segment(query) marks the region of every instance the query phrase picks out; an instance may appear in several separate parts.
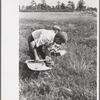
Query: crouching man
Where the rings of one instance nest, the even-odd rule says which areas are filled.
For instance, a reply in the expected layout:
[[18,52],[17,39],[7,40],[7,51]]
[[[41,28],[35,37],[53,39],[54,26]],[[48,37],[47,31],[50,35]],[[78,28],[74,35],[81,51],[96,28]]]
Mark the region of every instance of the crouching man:
[[55,24],[53,28],[52,28],[53,30],[40,29],[36,30],[33,32],[32,33],[29,37],[28,40],[29,47],[29,51],[31,59],[35,59],[33,60],[38,61],[41,59],[47,59],[48,63],[49,62],[53,67],[54,63],[49,55],[49,51],[48,48],[55,43],[59,45],[63,44],[61,43],[66,43],[66,38],[63,34],[62,35],[60,31],[61,31],[60,27],[56,25]]

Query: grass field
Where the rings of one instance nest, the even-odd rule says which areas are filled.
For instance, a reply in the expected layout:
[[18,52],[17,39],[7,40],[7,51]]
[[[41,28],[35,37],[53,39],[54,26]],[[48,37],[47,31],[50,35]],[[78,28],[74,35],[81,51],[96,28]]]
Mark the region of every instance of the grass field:
[[[96,82],[97,76],[97,58],[96,60],[97,54],[97,38],[96,40],[97,34],[97,17],[92,14],[76,13],[77,12],[71,13],[57,12],[42,12],[44,13],[37,12],[31,13],[19,13],[19,96],[20,100],[96,100],[97,96],[96,89],[97,91],[97,80]],[[25,60],[30,59],[29,55],[27,39],[33,30],[40,29],[40,28],[51,29],[54,24],[58,24],[64,32],[65,31],[68,35],[68,41],[65,47],[67,51],[67,52],[64,56],[55,58],[54,56],[53,58],[55,63],[55,67],[51,70],[46,72],[49,74],[47,75],[43,72],[40,73],[38,78],[36,78],[33,71],[29,70],[25,64]]]

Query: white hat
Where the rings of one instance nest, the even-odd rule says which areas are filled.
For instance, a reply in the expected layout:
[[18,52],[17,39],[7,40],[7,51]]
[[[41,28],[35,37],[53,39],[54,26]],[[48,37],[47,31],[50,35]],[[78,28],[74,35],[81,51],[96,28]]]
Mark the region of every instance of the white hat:
[[54,29],[61,31],[61,29],[58,25],[54,25],[53,28]]

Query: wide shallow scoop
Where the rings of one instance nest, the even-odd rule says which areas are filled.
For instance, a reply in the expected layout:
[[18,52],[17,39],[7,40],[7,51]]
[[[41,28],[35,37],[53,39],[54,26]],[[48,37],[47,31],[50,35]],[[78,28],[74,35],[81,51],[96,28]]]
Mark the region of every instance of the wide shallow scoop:
[[53,68],[49,67],[48,67],[44,64],[46,63],[41,62],[37,62],[26,60],[26,63],[29,69],[37,71],[49,70]]
[[64,50],[58,50],[57,53],[60,53],[61,57],[62,56],[67,52]]

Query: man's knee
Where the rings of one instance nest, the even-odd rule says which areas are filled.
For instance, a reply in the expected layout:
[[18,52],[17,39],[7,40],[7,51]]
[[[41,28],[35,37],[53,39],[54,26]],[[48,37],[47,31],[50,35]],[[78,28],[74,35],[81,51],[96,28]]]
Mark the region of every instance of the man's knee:
[[29,51],[30,57],[31,59],[35,59],[34,53],[30,44],[32,41],[33,41],[35,40],[31,37],[33,36],[31,34],[28,38]]
[[28,43],[29,45],[32,40],[31,37],[31,34],[28,38]]

